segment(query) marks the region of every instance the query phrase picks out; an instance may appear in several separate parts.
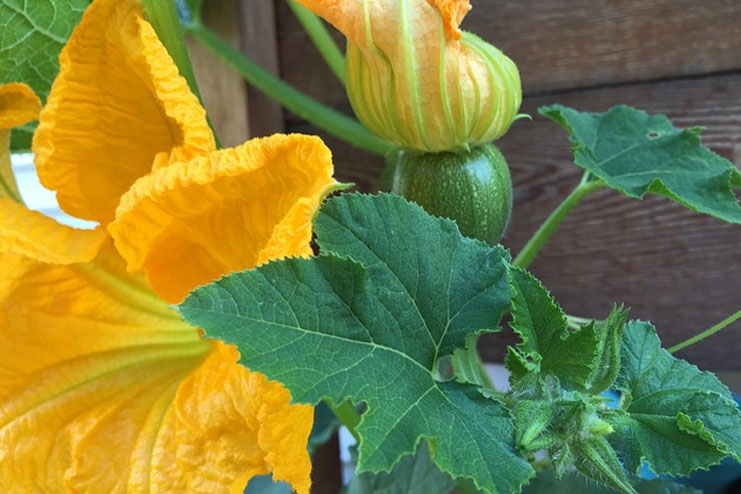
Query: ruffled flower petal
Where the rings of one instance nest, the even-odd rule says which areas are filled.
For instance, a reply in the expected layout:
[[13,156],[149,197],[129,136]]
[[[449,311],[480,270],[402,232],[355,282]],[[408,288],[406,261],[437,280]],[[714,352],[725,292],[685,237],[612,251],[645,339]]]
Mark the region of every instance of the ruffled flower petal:
[[0,86],[0,198],[9,197],[19,201],[20,196],[11,167],[10,156],[10,147],[11,129],[36,119],[41,108],[41,102],[30,87],[22,83],[11,83]]
[[38,212],[29,210],[24,206],[8,198],[0,198],[0,253],[22,255],[36,261],[63,265],[90,261],[95,257],[108,236],[104,228],[100,227],[94,230],[81,230],[68,227]]
[[36,119],[41,108],[41,102],[30,87],[22,83],[11,83],[0,85],[0,129],[10,129],[27,123]]
[[168,163],[168,155],[179,162],[206,154],[215,148],[213,136],[208,126],[205,111],[192,93],[150,25],[144,18],[139,0],[96,0],[87,10],[60,56],[60,72],[53,85],[33,141],[37,167],[42,184],[54,191],[63,210],[77,217],[106,223],[112,220],[120,196],[140,177],[147,174],[155,163]]
[[232,271],[251,268],[270,259],[310,254],[311,221],[325,196],[338,185],[332,177],[333,168],[330,151],[319,138],[299,135],[276,135],[268,138],[252,140],[239,147],[215,152],[208,156],[162,168],[136,182],[123,198],[109,229],[130,270],[144,269],[154,290],[169,302],[178,303],[193,289]]
[[312,422],[311,406],[290,405],[290,395],[283,387],[237,365],[237,351],[218,343],[207,342],[149,289],[143,277],[127,274],[124,262],[109,243],[92,262],[62,266],[43,264],[16,254],[1,254],[0,289],[0,492],[72,494],[231,494],[242,490],[250,476],[272,472],[275,477],[292,483],[299,494],[309,493],[310,464],[306,446]]

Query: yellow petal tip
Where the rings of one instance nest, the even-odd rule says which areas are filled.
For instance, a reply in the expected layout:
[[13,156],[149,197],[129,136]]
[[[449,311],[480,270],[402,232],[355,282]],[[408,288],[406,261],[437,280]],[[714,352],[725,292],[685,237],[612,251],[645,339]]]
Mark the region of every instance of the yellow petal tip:
[[438,10],[442,18],[446,34],[449,39],[459,40],[462,35],[459,27],[467,13],[472,9],[469,0],[427,0],[430,5]]

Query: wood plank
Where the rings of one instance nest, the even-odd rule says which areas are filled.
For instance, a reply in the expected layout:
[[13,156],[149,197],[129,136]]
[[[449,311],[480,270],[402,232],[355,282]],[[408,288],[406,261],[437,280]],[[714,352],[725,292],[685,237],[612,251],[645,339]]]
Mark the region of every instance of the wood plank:
[[[278,50],[278,45],[276,28],[275,5],[272,0],[246,1],[240,2],[240,14],[242,30],[242,50],[245,55],[273,74],[279,75]],[[282,132],[284,128],[284,120],[283,111],[280,105],[253,87],[248,85],[248,95],[249,99],[248,114],[251,136],[256,137],[270,135],[277,132]]]
[[[590,0],[554,1],[550,0],[472,0],[474,8],[463,26],[498,46],[518,63],[525,90],[529,93],[553,90],[730,71],[741,68],[741,2],[736,0]],[[281,73],[286,80],[300,89],[333,106],[343,106],[345,97],[342,89],[314,49],[286,6],[281,2],[277,11],[280,46]]]
[[[247,94],[244,80],[229,67],[198,42],[188,38],[188,48],[193,64],[201,94],[213,125],[223,146],[232,146],[240,144],[248,138],[249,132],[247,113]],[[235,46],[240,46],[241,34],[238,13],[238,0],[223,0],[219,2],[205,2],[202,13],[204,23]]]
[[[715,323],[741,307],[741,227],[692,213],[666,200],[653,197],[642,202],[630,200],[610,191],[603,191],[586,200],[562,226],[533,266],[533,271],[543,280],[567,311],[579,315],[603,317],[615,301],[633,307],[632,316],[654,321],[667,345],[674,344]],[[654,112],[667,114],[680,126],[706,126],[705,142],[718,153],[741,165],[741,74],[628,85],[619,87],[571,91],[558,94],[526,98],[523,110],[535,116],[538,106],[559,102],[582,110],[601,111],[615,104],[626,103]],[[515,213],[504,244],[517,253],[542,221],[578,181],[581,173],[572,165],[568,142],[563,129],[536,115],[534,122],[520,121],[499,143],[512,168],[515,185]],[[706,369],[741,369],[741,340],[738,336],[741,324],[687,351],[682,354]],[[338,176],[341,180],[357,182],[359,190],[374,191],[383,160],[354,150],[334,139],[326,138],[334,153]],[[486,355],[491,360],[501,360],[505,343],[513,339],[496,336],[486,341]],[[305,124],[293,124],[288,130],[312,132]]]

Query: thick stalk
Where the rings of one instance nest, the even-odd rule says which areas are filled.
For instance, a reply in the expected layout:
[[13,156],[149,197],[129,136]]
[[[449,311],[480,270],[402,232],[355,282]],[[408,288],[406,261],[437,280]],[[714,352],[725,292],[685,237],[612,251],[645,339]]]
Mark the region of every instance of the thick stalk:
[[319,52],[332,71],[342,84],[346,86],[345,58],[343,54],[331,36],[324,22],[309,10],[296,2],[292,0],[288,0],[288,4],[292,11],[311,39]]
[[691,338],[668,349],[669,353],[675,353],[702,341],[726,328],[736,321],[741,319],[741,310],[740,310],[714,326]]
[[221,39],[213,32],[201,24],[195,23],[186,28],[192,35],[236,70],[249,82],[258,89],[284,106],[293,113],[358,148],[384,156],[393,146],[388,142],[372,133],[358,122],[318,102],[261,68],[258,64],[247,58],[243,54]]
[[185,41],[174,0],[142,0],[149,21],[153,26],[158,37],[177,66],[181,75],[185,78],[192,92],[200,98],[200,94],[194,72],[186,46]]
[[360,415],[349,400],[336,407],[332,407],[333,412],[344,426],[345,426],[359,444],[360,438],[356,430],[358,424],[360,423],[361,417]]
[[581,182],[557,208],[553,212],[545,221],[514,260],[513,265],[524,268],[528,268],[547,241],[565,219],[574,207],[575,207],[587,196],[593,192],[605,186],[604,182],[600,180],[588,180],[588,174],[585,174]]

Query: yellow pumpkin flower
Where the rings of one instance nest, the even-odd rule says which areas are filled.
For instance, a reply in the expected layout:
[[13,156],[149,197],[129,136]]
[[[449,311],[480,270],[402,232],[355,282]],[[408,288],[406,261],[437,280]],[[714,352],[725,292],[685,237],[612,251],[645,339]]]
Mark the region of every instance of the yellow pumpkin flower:
[[[60,57],[60,71],[43,110],[32,145],[41,182],[56,193],[62,208],[72,215],[101,223],[95,230],[78,230],[62,225],[4,196],[0,200],[0,491],[23,494],[240,494],[251,477],[266,474],[290,483],[298,494],[309,494],[311,464],[306,448],[313,418],[312,407],[293,404],[285,387],[239,365],[236,348],[201,338],[199,331],[183,322],[169,304],[179,302],[192,289],[229,272],[253,267],[270,259],[310,254],[311,220],[326,195],[336,188],[330,152],[318,138],[293,134],[253,140],[233,149],[216,150],[203,110],[154,33],[137,0],[96,0],[87,10]],[[35,117],[39,103],[25,85],[0,86],[0,132]]]
[[490,142],[502,136],[517,116],[522,98],[520,77],[516,65],[498,49],[470,33],[460,31],[459,27],[464,17],[471,8],[469,0],[296,0],[337,27],[347,38],[346,74],[348,95],[356,115],[369,129],[401,147],[426,152],[461,150]]

